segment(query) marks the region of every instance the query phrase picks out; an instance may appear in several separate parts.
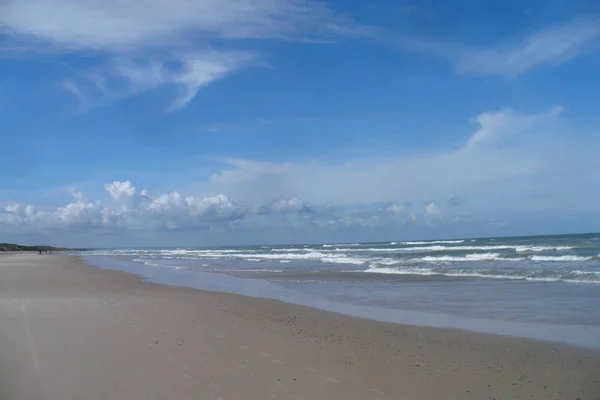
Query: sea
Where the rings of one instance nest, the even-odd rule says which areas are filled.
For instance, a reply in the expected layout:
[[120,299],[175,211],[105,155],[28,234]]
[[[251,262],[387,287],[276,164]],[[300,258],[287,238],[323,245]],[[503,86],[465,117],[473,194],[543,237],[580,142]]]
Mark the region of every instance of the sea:
[[89,263],[104,268],[122,270],[140,275],[150,282],[185,286],[273,299],[381,321],[453,328],[555,341],[580,346],[600,348],[600,234],[434,240],[394,241],[375,243],[343,243],[217,247],[123,249],[102,249],[81,251],[80,255]]

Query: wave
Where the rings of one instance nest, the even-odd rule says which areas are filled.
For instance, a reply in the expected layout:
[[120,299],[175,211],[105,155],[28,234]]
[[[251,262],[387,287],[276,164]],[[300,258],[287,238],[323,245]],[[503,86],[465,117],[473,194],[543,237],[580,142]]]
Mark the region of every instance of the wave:
[[349,257],[344,254],[335,254],[312,251],[305,253],[262,253],[238,254],[240,253],[222,255],[217,253],[207,254],[203,256],[206,258],[217,258],[240,259],[247,261],[278,260],[279,261],[283,260],[287,261],[292,260],[314,260],[327,263],[331,263],[354,264],[361,265],[369,261],[371,259],[366,259],[354,257]]
[[[400,244],[409,245],[416,245],[437,244],[455,244],[462,243],[466,240],[439,240],[435,241],[411,241],[399,242]],[[391,244],[398,244],[398,242],[394,242]]]
[[575,247],[569,246],[539,246],[531,245],[529,246],[523,245],[519,246],[516,246],[515,249],[518,252],[526,252],[530,251],[530,252],[553,251],[564,251],[573,249]]
[[395,268],[388,268],[372,267],[363,272],[374,273],[408,275],[440,276],[457,277],[466,277],[489,278],[499,279],[522,280],[526,278],[525,276],[487,273],[486,271],[468,270],[444,271],[436,270],[432,268],[409,268],[405,269]]
[[372,266],[363,272],[368,273],[386,274],[397,275],[437,276],[472,278],[481,278],[507,280],[517,280],[537,282],[554,282],[577,283],[600,284],[600,280],[594,278],[590,279],[574,279],[566,277],[576,271],[571,271],[559,276],[550,276],[546,277],[538,276],[531,276],[524,274],[519,275],[515,274],[512,275],[500,273],[492,273],[491,271],[479,270],[473,270],[441,271],[430,268],[410,268],[408,269]]
[[311,249],[309,248],[289,248],[287,249],[270,249],[270,251],[275,252],[290,252],[307,251],[311,251]]
[[592,259],[592,257],[588,257],[571,255],[565,255],[563,256],[532,256],[531,259],[533,261],[588,261]]
[[[281,269],[276,269],[263,268],[259,269],[246,269],[240,270],[238,271],[246,272],[266,272],[277,273],[281,273],[285,272],[285,271]],[[228,270],[231,271],[236,271],[238,270]]]
[[479,261],[502,260],[510,260],[512,259],[502,258],[499,253],[476,253],[472,254],[468,254],[463,257],[443,256],[438,257],[432,256],[428,256],[418,259],[412,260],[415,261],[438,262],[458,262]]
[[573,249],[573,247],[565,246],[530,246],[508,245],[475,246],[452,246],[434,245],[432,246],[424,246],[400,248],[376,248],[354,249],[348,249],[338,248],[327,251],[354,252],[387,252],[391,253],[432,252],[459,251],[478,251],[501,250],[514,250],[517,252],[531,252],[554,251],[563,251]]
[[347,264],[362,265],[370,261],[369,259],[363,259],[347,257],[325,257],[321,259],[322,262],[335,263]]
[[595,275],[599,277],[600,279],[600,271],[586,271],[576,270],[572,270],[568,272],[569,274],[578,275]]
[[200,254],[215,253],[215,252],[228,254],[231,253],[240,253],[255,252],[255,250],[251,250],[249,249],[245,250],[227,249],[207,249],[203,250],[187,249],[178,249],[174,250],[157,250],[162,254],[181,255],[196,254]]

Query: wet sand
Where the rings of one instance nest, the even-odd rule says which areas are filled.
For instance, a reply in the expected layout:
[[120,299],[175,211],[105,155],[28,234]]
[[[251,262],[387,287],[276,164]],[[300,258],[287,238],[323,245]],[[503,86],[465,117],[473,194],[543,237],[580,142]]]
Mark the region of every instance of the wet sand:
[[24,254],[0,255],[0,400],[189,399],[454,399],[600,399],[600,352],[550,343],[444,329],[382,323],[349,317],[270,300],[144,283],[134,275],[90,267],[76,257]]

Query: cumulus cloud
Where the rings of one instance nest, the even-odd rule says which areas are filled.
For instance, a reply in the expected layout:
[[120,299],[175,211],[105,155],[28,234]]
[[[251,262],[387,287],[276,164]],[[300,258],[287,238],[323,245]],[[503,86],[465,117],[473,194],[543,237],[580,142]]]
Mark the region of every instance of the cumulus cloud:
[[454,62],[456,70],[460,73],[487,75],[517,76],[544,65],[558,66],[597,49],[600,38],[600,17],[594,16],[572,20],[562,24],[546,28],[524,37],[511,39],[479,48],[473,48],[460,44],[428,39],[406,39],[403,43],[406,48],[442,57]]
[[395,204],[390,207],[390,211],[391,211],[398,214],[400,213],[404,213],[406,211],[406,207],[402,205],[398,204]]
[[431,216],[437,216],[441,215],[441,212],[439,208],[436,203],[432,202],[428,204],[427,204],[425,208],[427,214]]
[[124,198],[130,198],[134,196],[136,192],[135,188],[129,180],[123,182],[115,181],[111,183],[104,186],[105,189],[110,195],[114,200],[120,200]]
[[138,192],[130,181],[116,181],[105,185],[105,189],[114,203],[105,203],[100,200],[88,201],[82,193],[69,190],[75,200],[67,205],[48,210],[44,210],[30,205],[13,204],[5,207],[4,213],[0,214],[0,223],[4,229],[25,230],[83,230],[104,229],[108,230],[131,229],[205,229],[230,222],[243,217],[248,212],[246,208],[239,206],[228,197],[223,195],[207,197],[182,196],[178,191],[150,198],[146,190]]
[[[52,208],[37,207],[32,205],[12,204],[6,206],[0,214],[0,228],[5,232],[125,232],[134,236],[142,232],[183,231],[200,231],[207,230],[224,231],[250,227],[254,225],[265,225],[269,227],[316,228],[336,231],[341,229],[401,226],[407,222],[417,220],[406,206],[383,204],[345,206],[328,203],[307,203],[296,198],[284,199],[262,203],[238,203],[228,196],[221,194],[205,197],[185,196],[177,191],[150,197],[147,190],[139,190],[129,181],[115,181],[104,186],[110,201],[88,200],[83,193],[69,189],[73,201],[63,206]],[[424,210],[414,209],[416,213],[432,213],[429,206]]]
[[[417,233],[416,227],[455,224],[462,227],[473,222],[511,220],[538,215],[540,220],[548,221],[552,218],[568,218],[572,215],[598,215],[595,190],[600,162],[595,153],[600,139],[598,135],[582,133],[569,124],[559,106],[543,112],[527,114],[507,109],[482,113],[471,120],[475,126],[462,145],[452,150],[428,152],[380,160],[361,160],[325,163],[317,161],[302,163],[257,161],[232,158],[219,159],[225,166],[205,183],[194,187],[194,193],[226,193],[209,196],[185,195],[178,191],[156,195],[147,190],[138,188],[130,181],[115,181],[105,185],[106,199],[92,200],[79,191],[71,190],[72,201],[66,205],[51,208],[41,205],[5,203],[0,215],[0,231],[9,232],[62,230],[71,232],[88,231],[110,231],[131,232],[133,238],[141,232],[184,231],[252,232],[259,225],[263,232],[304,230],[304,240],[319,232],[372,232],[378,235],[361,237],[382,238],[383,232],[393,236],[405,228]],[[458,207],[466,197],[469,205]]]

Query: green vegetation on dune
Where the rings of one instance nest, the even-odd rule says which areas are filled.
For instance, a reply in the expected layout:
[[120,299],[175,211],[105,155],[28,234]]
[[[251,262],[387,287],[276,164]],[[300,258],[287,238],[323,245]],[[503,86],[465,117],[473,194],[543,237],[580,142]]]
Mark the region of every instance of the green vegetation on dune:
[[27,251],[37,251],[35,252],[42,251],[42,252],[49,251],[63,251],[68,249],[49,246],[41,246],[35,245],[31,246],[21,245],[6,243],[0,243],[0,252]]

